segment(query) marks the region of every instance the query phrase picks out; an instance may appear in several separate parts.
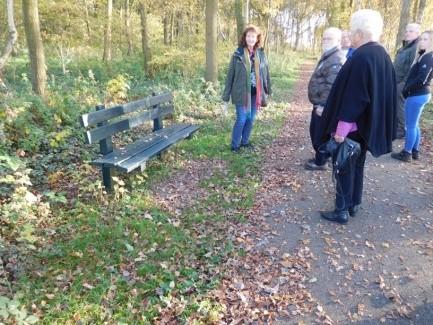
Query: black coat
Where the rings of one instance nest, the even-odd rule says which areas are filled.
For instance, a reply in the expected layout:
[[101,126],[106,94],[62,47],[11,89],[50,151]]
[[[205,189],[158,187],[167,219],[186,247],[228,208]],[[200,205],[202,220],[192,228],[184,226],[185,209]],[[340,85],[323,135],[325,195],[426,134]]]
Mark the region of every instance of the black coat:
[[396,78],[392,62],[386,50],[379,44],[375,42],[370,42],[358,48],[341,69],[332,88],[322,116],[322,131],[321,142],[325,143],[335,131],[339,120],[357,123],[358,131],[372,155],[376,157],[392,151],[392,142],[395,138],[396,132],[396,115],[397,101]]
[[411,68],[405,85],[402,93],[404,98],[411,96],[427,95],[431,93],[431,89],[430,85],[433,78],[433,52],[430,52],[423,55]]

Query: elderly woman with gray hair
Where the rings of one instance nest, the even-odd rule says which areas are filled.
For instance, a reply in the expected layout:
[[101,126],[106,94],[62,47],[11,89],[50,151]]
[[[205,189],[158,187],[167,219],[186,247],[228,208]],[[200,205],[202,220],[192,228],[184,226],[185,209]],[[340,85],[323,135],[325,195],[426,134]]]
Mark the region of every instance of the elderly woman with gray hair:
[[375,158],[392,151],[392,142],[395,137],[397,95],[396,86],[396,77],[392,62],[386,50],[378,43],[383,30],[383,20],[379,12],[373,10],[365,9],[356,12],[351,16],[350,28],[352,48],[356,49],[340,71],[329,95],[323,114],[323,126],[322,143],[327,142],[332,136],[338,144],[344,142],[346,137],[359,143],[361,148],[361,153],[348,164],[346,169],[337,174],[337,190],[334,211],[321,211],[321,216],[325,219],[343,224],[347,223],[350,216],[355,216],[362,201],[363,182],[366,154],[368,150]]

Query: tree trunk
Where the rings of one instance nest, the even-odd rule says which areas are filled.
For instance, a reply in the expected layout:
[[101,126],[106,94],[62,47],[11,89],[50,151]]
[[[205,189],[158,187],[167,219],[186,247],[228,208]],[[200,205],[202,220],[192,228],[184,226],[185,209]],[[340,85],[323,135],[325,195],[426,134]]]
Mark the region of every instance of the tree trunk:
[[245,21],[245,25],[248,25],[250,20],[249,17],[250,19],[250,2],[249,0],[245,0],[245,15],[244,13]]
[[62,67],[63,76],[67,74],[66,61],[67,61],[65,52],[64,51],[63,46],[61,43],[57,45],[58,50],[61,61]]
[[112,34],[111,29],[112,21],[113,1],[114,0],[107,0],[107,19],[105,29],[104,48],[103,57],[103,61],[106,62],[111,60],[111,48]]
[[130,2],[129,0],[125,0],[125,29],[127,40],[127,54],[128,56],[132,55],[133,51],[132,35],[131,30],[131,21],[130,6]]
[[163,20],[164,39],[164,44],[167,45],[169,44],[169,19],[166,13]]
[[205,79],[206,81],[215,82],[217,81],[217,18],[218,4],[218,0],[206,0],[206,8],[205,12],[206,20],[206,68]]
[[14,20],[14,5],[13,0],[7,0],[6,7],[7,5],[7,16],[9,33],[8,40],[2,54],[1,53],[0,60],[0,76],[1,78],[1,73],[9,58],[12,53],[15,44],[18,38],[18,34],[16,28]]
[[177,26],[177,31],[178,31],[177,35],[179,36],[183,36],[184,34],[184,14],[182,11],[178,13]]
[[175,12],[173,11],[171,12],[170,21],[170,39],[169,41],[171,46],[173,44],[174,38],[174,22]]
[[267,28],[263,45],[266,51],[266,54],[269,55],[269,37],[271,25],[271,10],[272,0],[268,0],[268,4],[269,12],[267,19]]
[[299,48],[299,44],[301,31],[301,25],[302,21],[298,18],[297,19],[296,25],[295,42],[294,49],[296,52]]
[[399,26],[395,46],[396,50],[400,45],[404,35],[406,27],[409,22],[410,17],[411,1],[412,0],[401,0],[401,8]]
[[362,5],[362,0],[355,0],[354,3],[354,10],[356,11],[361,9]]
[[422,24],[425,10],[426,6],[426,0],[419,0],[419,3],[417,12],[415,20],[417,23]]
[[41,36],[38,9],[38,0],[23,0],[22,7],[23,5],[23,19],[29,54],[31,68],[32,90],[39,95],[44,96],[46,87],[46,72],[44,51]]
[[238,40],[240,39],[243,31],[245,27],[245,22],[243,14],[243,7],[242,0],[235,0],[235,15],[236,19],[237,31]]
[[86,29],[87,31],[88,39],[90,39],[91,35],[91,31],[89,19],[89,14],[87,0],[84,0],[85,16]]
[[151,59],[151,52],[149,46],[148,32],[147,21],[147,14],[145,5],[143,1],[141,1],[139,5],[139,9],[141,21],[141,31],[142,41],[143,61],[144,72],[148,73],[148,64]]

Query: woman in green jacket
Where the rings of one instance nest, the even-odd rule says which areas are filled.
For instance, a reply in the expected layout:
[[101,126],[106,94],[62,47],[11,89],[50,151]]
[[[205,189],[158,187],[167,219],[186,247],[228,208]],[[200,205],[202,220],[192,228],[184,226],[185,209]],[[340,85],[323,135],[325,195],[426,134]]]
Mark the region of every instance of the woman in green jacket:
[[250,25],[243,32],[240,40],[238,49],[235,51],[231,59],[226,80],[225,87],[222,98],[227,108],[230,97],[236,108],[236,120],[233,128],[231,144],[231,150],[238,153],[241,147],[251,147],[249,140],[256,113],[259,109],[267,104],[267,95],[271,95],[271,86],[268,63],[263,48],[260,47],[261,39],[261,33],[257,27]]

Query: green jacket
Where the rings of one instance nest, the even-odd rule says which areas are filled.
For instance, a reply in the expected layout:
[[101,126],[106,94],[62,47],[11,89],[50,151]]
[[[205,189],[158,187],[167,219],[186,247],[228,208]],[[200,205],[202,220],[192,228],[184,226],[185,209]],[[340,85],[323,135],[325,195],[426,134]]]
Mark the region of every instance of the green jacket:
[[[231,96],[233,105],[240,105],[244,106],[247,105],[247,76],[246,65],[244,57],[244,49],[240,46],[234,53],[231,59],[228,70],[224,91],[222,97],[223,101],[228,102]],[[264,51],[261,47],[257,52],[260,59],[260,71],[262,102],[266,101],[266,96],[271,94],[271,86],[268,62]]]
[[405,41],[403,42],[403,46],[397,51],[394,62],[394,66],[396,74],[397,83],[405,82],[407,78],[412,64],[415,58],[416,54],[418,39],[417,39],[409,43]]

